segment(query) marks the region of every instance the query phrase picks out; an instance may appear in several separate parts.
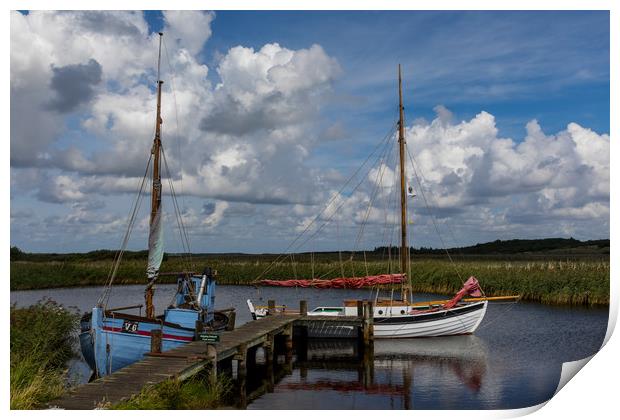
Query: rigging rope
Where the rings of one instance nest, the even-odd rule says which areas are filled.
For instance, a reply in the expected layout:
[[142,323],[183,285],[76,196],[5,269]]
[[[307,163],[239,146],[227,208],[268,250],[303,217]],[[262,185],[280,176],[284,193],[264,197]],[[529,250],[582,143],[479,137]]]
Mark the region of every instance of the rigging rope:
[[138,192],[132,206],[132,210],[129,217],[125,234],[121,242],[121,246],[115,257],[112,267],[110,269],[107,282],[98,301],[97,306],[107,307],[108,304],[111,287],[117,273],[123,255],[126,249],[132,229],[135,223],[136,217],[139,210],[144,186],[148,177],[149,169],[151,167],[152,157],[151,153],[149,157],[144,175],[139,185]]
[[[431,220],[433,224],[448,258],[460,281],[463,282],[463,278],[451,256],[439,230],[433,213],[429,206],[424,190],[422,183],[419,178],[416,169],[417,161],[415,161],[410,153],[408,148],[406,148],[415,177],[420,187],[420,191],[424,200],[425,206],[431,217]],[[427,179],[423,178],[425,184]],[[423,175],[420,167],[420,173]]]
[[166,172],[170,188],[173,205],[175,212],[176,219],[179,230],[179,236],[180,234],[183,249],[186,251],[186,255],[188,266],[188,270],[185,271],[190,271],[193,267],[192,263],[192,259],[190,249],[189,237],[186,230],[184,225],[182,215],[178,203],[176,194],[167,162],[166,155],[162,146],[161,150],[164,163],[164,167]]
[[[368,163],[378,150],[384,145],[394,132],[396,124],[394,124],[383,139],[379,142],[365,160],[347,180],[339,191],[332,196],[332,197],[317,215],[291,243],[287,247],[284,251],[280,254],[255,278],[254,282],[256,282],[262,278],[266,273],[270,271],[272,267],[283,259],[287,255],[289,250],[309,231],[310,227],[314,225],[321,216],[341,194],[349,184],[357,175],[362,169]],[[342,203],[332,214],[326,223],[319,227],[316,232],[305,241],[296,247],[294,250],[298,249],[314,237],[331,219],[344,203]],[[361,185],[361,181],[352,191],[354,191]]]

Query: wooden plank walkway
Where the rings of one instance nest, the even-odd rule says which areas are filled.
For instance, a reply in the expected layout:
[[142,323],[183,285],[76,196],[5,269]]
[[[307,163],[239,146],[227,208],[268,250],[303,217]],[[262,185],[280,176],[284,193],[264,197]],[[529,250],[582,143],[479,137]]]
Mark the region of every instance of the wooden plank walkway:
[[[110,375],[87,384],[82,385],[72,390],[62,397],[49,403],[49,408],[70,409],[89,409],[102,408],[107,404],[115,404],[120,402],[140,393],[145,386],[159,383],[172,378],[183,380],[197,373],[206,367],[211,362],[206,357],[207,344],[200,341],[194,341],[162,354],[166,356],[148,356],[142,360],[117,371]],[[292,327],[293,323],[302,317],[298,315],[280,315],[267,317],[247,323],[232,331],[220,332],[220,342],[214,344],[217,354],[218,361],[235,356],[238,352],[269,341],[273,342],[273,337]]]

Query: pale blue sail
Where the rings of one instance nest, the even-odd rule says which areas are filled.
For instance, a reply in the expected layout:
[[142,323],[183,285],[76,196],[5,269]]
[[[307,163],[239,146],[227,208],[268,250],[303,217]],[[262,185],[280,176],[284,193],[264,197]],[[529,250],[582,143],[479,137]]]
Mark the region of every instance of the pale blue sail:
[[150,225],[149,238],[148,245],[149,243],[149,249],[147,269],[146,273],[149,280],[156,278],[158,276],[164,253],[164,245],[163,230],[161,218],[162,210],[160,205]]

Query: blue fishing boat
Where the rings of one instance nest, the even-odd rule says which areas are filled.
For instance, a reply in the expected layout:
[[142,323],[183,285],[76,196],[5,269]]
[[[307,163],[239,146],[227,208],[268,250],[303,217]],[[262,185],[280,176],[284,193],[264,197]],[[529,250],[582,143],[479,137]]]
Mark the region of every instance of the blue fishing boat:
[[[164,254],[162,218],[162,195],[161,170],[167,166],[161,140],[161,95],[163,82],[159,76],[162,34],[160,32],[157,78],[157,101],[155,137],[145,173],[130,215],[130,219],[120,250],[117,254],[104,290],[95,307],[81,318],[80,342],[83,356],[93,371],[93,377],[103,377],[119,369],[142,359],[151,349],[151,336],[157,331],[156,336],[161,335],[161,350],[166,351],[196,339],[204,332],[234,328],[234,309],[215,310],[216,271],[206,267],[200,275],[188,270],[176,273],[159,273]],[[148,259],[145,278],[146,282],[144,297],[145,303],[121,308],[107,308],[114,280],[135,221],[141,197],[152,173],[152,180]],[[155,285],[158,279],[165,275],[177,275],[177,288],[170,305],[162,314],[156,316],[153,300]],[[170,195],[173,200],[183,244],[189,256],[189,244],[171,182]],[[139,314],[127,313],[131,310],[139,310]],[[142,307],[146,310],[142,316]]]

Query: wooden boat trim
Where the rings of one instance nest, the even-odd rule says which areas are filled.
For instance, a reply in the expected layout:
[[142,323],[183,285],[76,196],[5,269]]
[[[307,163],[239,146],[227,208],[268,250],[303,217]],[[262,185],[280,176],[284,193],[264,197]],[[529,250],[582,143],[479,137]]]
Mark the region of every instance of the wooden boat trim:
[[[465,298],[460,301],[463,302],[467,302],[472,303],[470,302],[491,301],[515,301],[520,299],[522,297],[519,295],[513,295],[509,296],[486,297],[474,298]],[[415,302],[411,305],[420,306],[424,306],[439,305],[444,304],[450,301],[452,299],[445,299],[447,300],[442,300],[422,302]]]
[[375,317],[373,322],[377,325],[404,324],[421,323],[441,319],[449,318],[480,310],[484,308],[484,302],[480,302],[469,305],[457,307],[436,312],[432,312],[419,314],[398,316],[382,317]]
[[[411,302],[400,300],[384,300],[380,299],[373,302],[375,307],[382,306],[388,306],[386,307],[397,306],[426,307],[436,305],[441,305],[451,301],[451,299],[440,300],[420,302]],[[461,302],[472,303],[470,302],[491,301],[515,301],[520,299],[521,295],[512,295],[508,296],[485,297],[475,298],[465,298],[461,300]],[[349,299],[344,301],[344,307],[356,307],[358,300]]]
[[158,318],[150,318],[136,315],[110,311],[105,311],[104,316],[117,319],[124,319],[133,321],[153,323],[154,324],[158,324],[187,331],[195,331],[195,329],[187,328],[175,323],[166,322]]

